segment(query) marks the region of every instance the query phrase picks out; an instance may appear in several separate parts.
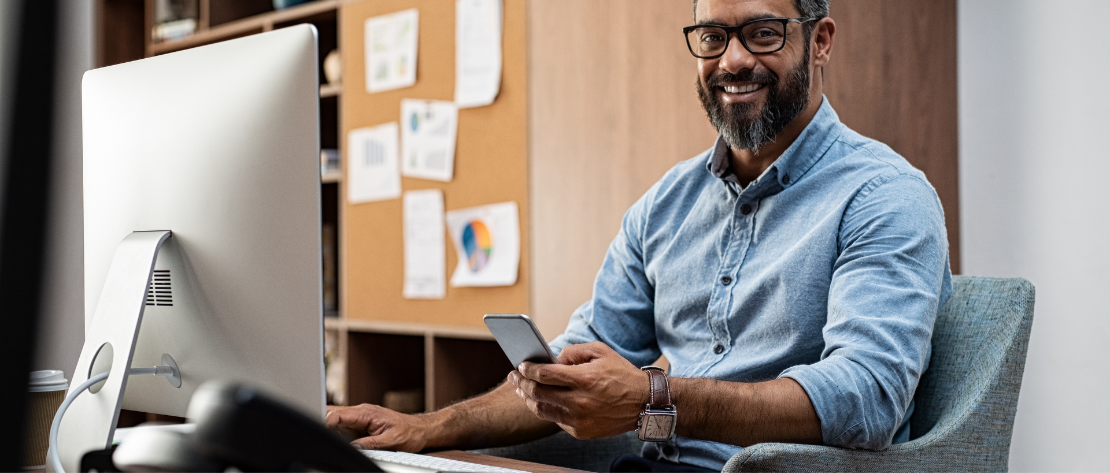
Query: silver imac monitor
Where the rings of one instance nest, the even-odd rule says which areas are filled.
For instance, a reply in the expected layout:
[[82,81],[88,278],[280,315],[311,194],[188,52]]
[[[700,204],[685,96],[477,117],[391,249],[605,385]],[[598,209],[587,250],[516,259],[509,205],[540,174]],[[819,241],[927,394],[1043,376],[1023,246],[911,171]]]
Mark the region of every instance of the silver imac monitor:
[[[108,379],[77,397],[61,422],[60,452],[67,469],[74,469],[81,453],[110,445],[119,408],[183,417],[194,389],[211,379],[245,381],[322,420],[325,411],[321,264],[318,76],[316,30],[302,25],[86,72],[83,80],[85,316],[86,340],[71,386],[77,386],[97,373],[110,370]],[[134,368],[163,365],[163,354],[170,356],[180,371],[180,388],[156,376],[126,376],[121,366]]]

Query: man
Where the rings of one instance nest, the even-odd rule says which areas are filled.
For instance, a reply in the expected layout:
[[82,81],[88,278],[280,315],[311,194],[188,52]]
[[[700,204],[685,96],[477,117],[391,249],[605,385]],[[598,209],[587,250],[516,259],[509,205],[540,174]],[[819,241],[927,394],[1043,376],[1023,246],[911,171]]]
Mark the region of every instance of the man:
[[[920,376],[927,368],[934,319],[951,292],[947,242],[941,203],[924,175],[883,144],[863,137],[842,125],[822,94],[821,68],[829,61],[836,25],[828,16],[828,0],[695,0],[695,25],[685,29],[689,49],[698,59],[698,94],[720,136],[712,149],[673,168],[628,210],[595,282],[593,299],[576,310],[565,333],[552,343],[561,364],[522,364],[503,385],[486,394],[430,414],[407,416],[369,405],[332,410],[327,423],[363,435],[355,444],[368,448],[414,451],[437,447],[467,448],[511,444],[548,435],[560,428],[581,439],[610,436],[633,430],[659,441],[645,443],[642,460],[631,469],[719,469],[743,446],[769,441],[822,444],[850,448],[882,449],[908,439],[912,398]],[[670,361],[668,404],[659,372],[639,370],[662,355]],[[644,412],[646,404],[673,409]]]

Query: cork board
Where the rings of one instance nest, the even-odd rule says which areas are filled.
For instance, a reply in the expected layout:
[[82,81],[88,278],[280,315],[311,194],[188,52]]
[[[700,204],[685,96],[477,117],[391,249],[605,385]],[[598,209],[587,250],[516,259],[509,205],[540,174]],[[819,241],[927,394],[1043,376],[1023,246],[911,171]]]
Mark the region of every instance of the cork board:
[[[482,315],[495,312],[529,312],[529,243],[527,84],[525,0],[504,0],[503,68],[500,94],[492,105],[460,110],[453,182],[448,183],[402,177],[403,191],[437,188],[444,192],[445,211],[509,201],[517,202],[520,214],[521,255],[518,280],[513,286],[485,288],[456,288],[448,286],[445,300],[412,300],[403,298],[403,236],[401,199],[351,205],[342,191],[342,214],[341,311],[347,319],[483,327]],[[339,15],[344,87],[340,108],[341,146],[345,147],[349,130],[400,120],[400,100],[407,98],[453,101],[455,77],[455,2],[451,0],[366,0],[343,4]],[[417,80],[415,86],[371,94],[366,91],[364,71],[364,22],[369,18],[411,8],[419,9]],[[458,259],[448,235],[446,264],[448,281]]]

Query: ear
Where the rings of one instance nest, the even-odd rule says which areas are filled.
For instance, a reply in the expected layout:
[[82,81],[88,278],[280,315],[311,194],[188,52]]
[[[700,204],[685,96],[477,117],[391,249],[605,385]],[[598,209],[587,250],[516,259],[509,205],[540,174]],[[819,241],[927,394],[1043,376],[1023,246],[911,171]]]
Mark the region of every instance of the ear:
[[831,18],[826,17],[819,20],[813,31],[811,39],[813,43],[811,47],[814,56],[812,59],[814,68],[821,68],[829,62],[834,41],[835,32],[836,28],[835,23]]

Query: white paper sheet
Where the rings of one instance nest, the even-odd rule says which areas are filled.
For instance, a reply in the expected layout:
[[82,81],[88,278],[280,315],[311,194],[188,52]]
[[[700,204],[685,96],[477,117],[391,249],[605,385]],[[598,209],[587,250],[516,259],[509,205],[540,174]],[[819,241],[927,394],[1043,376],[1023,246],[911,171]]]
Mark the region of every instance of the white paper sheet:
[[411,177],[450,182],[453,177],[453,173],[458,121],[458,109],[453,102],[404,99],[401,103],[401,140],[402,174]]
[[397,198],[401,196],[401,186],[398,159],[398,123],[393,122],[370,128],[362,128],[351,130],[348,134],[348,201],[353,204]]
[[446,253],[443,192],[437,189],[406,191],[403,198],[404,267],[403,297],[411,299],[443,299],[446,294]]
[[520,240],[518,210],[516,202],[501,203],[446,212],[447,225],[458,257],[458,264],[450,281],[453,287],[472,286],[508,286],[516,283],[520,256]]
[[460,108],[477,107],[492,104],[499,91],[502,68],[502,0],[456,0],[456,78],[455,101]]
[[416,78],[418,27],[418,9],[411,9],[367,19],[364,26],[366,81],[367,91],[371,93],[411,86],[415,84]]

